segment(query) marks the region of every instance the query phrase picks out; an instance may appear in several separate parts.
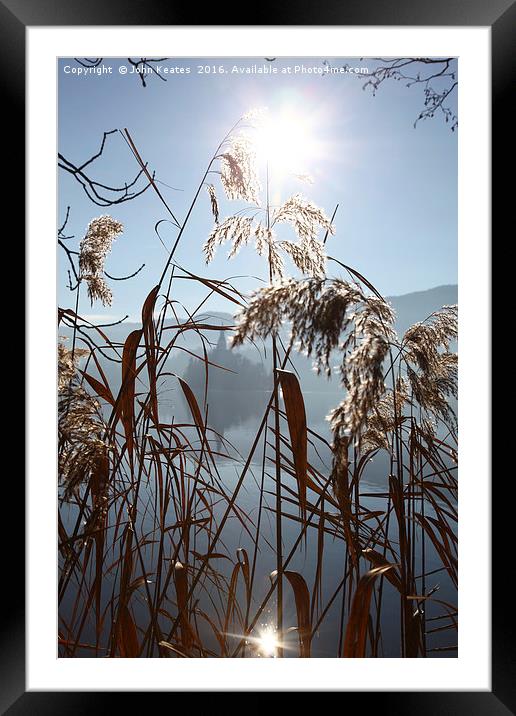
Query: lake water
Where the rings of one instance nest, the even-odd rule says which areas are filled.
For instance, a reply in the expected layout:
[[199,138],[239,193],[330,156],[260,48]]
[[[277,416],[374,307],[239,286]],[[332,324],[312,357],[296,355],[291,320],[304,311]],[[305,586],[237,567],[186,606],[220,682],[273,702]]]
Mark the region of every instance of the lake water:
[[[237,499],[241,520],[233,515],[228,521],[215,552],[224,552],[235,563],[237,548],[245,548],[252,560],[254,535],[261,493],[262,506],[260,550],[257,556],[251,617],[271,585],[269,574],[276,568],[274,551],[266,544],[275,545],[275,496],[274,465],[267,463],[262,486],[262,463],[264,448],[263,439],[257,447]],[[209,435],[212,450],[228,455],[215,457],[214,477],[230,495],[239,478],[270,395],[260,391],[241,391],[237,394],[212,392],[207,400],[208,424],[220,437]],[[340,538],[325,533],[322,571],[322,591],[314,617],[314,623],[334,594],[343,577],[345,562],[345,542]],[[389,464],[386,457],[379,454],[368,465],[360,484],[361,504],[371,510],[385,510],[388,485]],[[382,636],[380,656],[395,657],[400,655],[400,596],[385,579],[381,622]],[[312,657],[337,657],[341,623],[342,595],[341,591],[326,613],[312,640]],[[308,393],[304,393],[308,427],[330,442],[330,435],[326,415],[338,401],[338,393]],[[318,532],[310,526],[288,568],[302,574],[311,593],[316,576],[318,547]],[[165,423],[191,422],[189,408],[177,392],[160,403],[160,420]],[[456,605],[456,590],[443,569],[426,578],[426,591],[438,586],[434,597]],[[140,532],[152,534],[151,508],[156,504],[158,490],[155,481],[149,480],[140,496],[142,505],[149,508],[147,514],[141,509]],[[329,475],[332,454],[323,441],[315,439],[309,450],[309,462],[323,475]],[[131,606],[138,626],[146,627],[149,619],[146,591],[138,586],[133,595]],[[288,554],[299,535],[300,525],[295,519],[283,518],[283,556]],[[294,595],[289,584],[284,583],[284,628],[294,627],[297,622]],[[427,634],[427,649],[456,645],[457,635],[454,629]],[[71,587],[60,606],[60,615],[67,625],[75,620],[73,602],[76,589]],[[290,474],[283,473],[281,479],[284,490],[283,509],[295,518],[298,512],[288,501],[288,488],[295,489],[295,481]],[[158,547],[151,542],[141,551],[147,571],[155,573]],[[443,567],[430,542],[426,538],[426,573]],[[217,642],[207,622],[199,620],[197,625],[207,647],[217,651]],[[207,583],[199,603],[208,613],[217,597],[217,590]],[[107,575],[103,598],[106,605],[116,590],[116,567]],[[273,597],[258,622],[259,628],[274,623],[276,605]],[[298,657],[297,633],[293,631],[286,636],[285,657]],[[66,528],[71,531],[77,509],[71,505],[63,505],[61,515]],[[95,642],[94,618],[85,623],[81,636],[81,643]],[[202,555],[207,550],[207,539],[200,533],[192,541],[190,549]],[[446,611],[437,602],[427,601],[426,619],[442,615]],[[229,577],[233,566],[228,559],[215,559],[217,570]],[[174,548],[171,542],[166,545],[163,559],[168,568]],[[428,656],[456,657],[457,651],[429,651]],[[165,635],[169,631],[170,621],[163,614],[158,620]],[[396,520],[390,519],[388,536],[396,542]],[[96,656],[92,649],[78,649],[75,656]],[[226,504],[222,500],[214,510],[219,516],[224,512]],[[171,583],[170,611],[174,614],[174,588]],[[238,594],[243,603],[243,585],[239,579]],[[138,567],[135,562],[133,577],[138,577]],[[283,424],[283,434],[288,438],[287,427]],[[190,471],[195,474],[195,465],[191,462]],[[239,637],[228,639],[236,645]],[[446,623],[437,620],[435,627]],[[433,514],[427,504],[427,514]]]

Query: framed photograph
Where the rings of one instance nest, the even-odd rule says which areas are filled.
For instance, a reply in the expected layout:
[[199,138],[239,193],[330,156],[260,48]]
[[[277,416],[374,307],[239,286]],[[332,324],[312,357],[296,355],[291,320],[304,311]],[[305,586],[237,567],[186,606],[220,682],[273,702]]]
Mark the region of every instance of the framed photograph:
[[376,8],[374,3],[346,10],[278,9],[274,23],[190,25],[187,14],[149,2],[144,8],[54,3],[52,9],[5,1],[1,7],[4,78],[20,146],[26,146],[26,207],[22,207],[22,177],[10,181],[10,195],[27,217],[27,462],[25,495],[14,485],[14,499],[25,504],[25,537],[12,535],[6,571],[19,590],[2,630],[2,707],[6,713],[89,713],[113,692],[209,691],[346,691],[377,700],[402,713],[512,713],[514,643],[503,615],[506,600],[492,590],[491,471],[490,389],[491,219],[506,208],[507,185],[491,187],[491,137],[510,136],[506,109],[514,7],[438,9],[417,5]]

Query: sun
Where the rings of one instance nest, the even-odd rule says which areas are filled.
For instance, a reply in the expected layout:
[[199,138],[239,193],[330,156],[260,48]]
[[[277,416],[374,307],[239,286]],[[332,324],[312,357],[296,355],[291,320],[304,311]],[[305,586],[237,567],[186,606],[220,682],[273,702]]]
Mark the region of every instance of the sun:
[[259,653],[264,657],[275,657],[280,644],[277,637],[277,631],[271,626],[269,626],[259,632],[259,636],[254,639]]
[[290,108],[275,113],[267,112],[256,132],[255,141],[255,149],[258,160],[266,162],[269,168],[280,174],[306,174],[312,161],[316,158],[319,148],[312,124],[309,119],[300,112]]

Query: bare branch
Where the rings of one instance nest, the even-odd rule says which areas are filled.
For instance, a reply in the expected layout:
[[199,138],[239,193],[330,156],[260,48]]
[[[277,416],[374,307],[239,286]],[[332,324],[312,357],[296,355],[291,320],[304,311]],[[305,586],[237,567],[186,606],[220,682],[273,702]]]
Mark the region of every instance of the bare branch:
[[111,275],[106,271],[104,271],[105,276],[106,276],[112,280],[118,281],[122,281],[127,280],[134,277],[135,276],[145,267],[145,263],[143,263],[135,272],[129,275],[121,277],[115,277]]
[[[106,145],[107,138],[119,130],[115,130],[104,132],[99,151],[81,164],[76,164],[69,160],[60,153],[58,155],[58,166],[75,177],[84,190],[89,199],[98,206],[106,207],[132,200],[144,193],[154,179],[154,172],[151,176],[144,166],[130,182],[126,182],[121,186],[110,186],[97,181],[85,173],[84,169],[91,165],[103,155]],[[141,188],[137,188],[138,182],[144,173],[151,180]]]
[[[419,86],[423,88],[424,100],[423,106],[414,123],[415,127],[420,120],[432,118],[439,112],[444,118],[446,123],[450,123],[452,132],[458,127],[458,119],[454,110],[449,106],[452,98],[457,88],[457,59],[453,57],[429,58],[409,58],[405,57],[395,58],[378,58],[366,58],[370,61],[379,63],[374,69],[367,74],[367,79],[363,85],[364,90],[371,89],[374,96],[382,84],[389,80],[404,82],[408,88]],[[363,79],[365,75],[353,74],[353,77]],[[343,67],[348,70],[351,66],[347,64]],[[329,60],[323,63],[329,67]]]

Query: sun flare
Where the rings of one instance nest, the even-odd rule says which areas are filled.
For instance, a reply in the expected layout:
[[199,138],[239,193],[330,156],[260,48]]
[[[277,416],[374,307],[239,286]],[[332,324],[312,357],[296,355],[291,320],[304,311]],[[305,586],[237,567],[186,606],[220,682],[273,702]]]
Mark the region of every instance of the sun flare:
[[272,170],[282,173],[305,174],[318,153],[319,147],[310,121],[299,112],[289,109],[275,114],[267,113],[256,133],[255,142],[256,153],[259,160],[266,162]]
[[260,654],[265,657],[275,657],[280,644],[277,637],[277,632],[273,627],[269,626],[260,632],[259,637],[256,638],[256,642],[257,648]]

